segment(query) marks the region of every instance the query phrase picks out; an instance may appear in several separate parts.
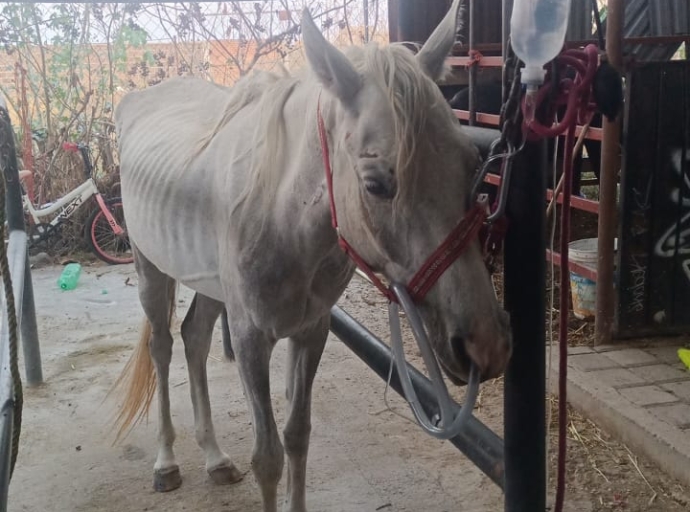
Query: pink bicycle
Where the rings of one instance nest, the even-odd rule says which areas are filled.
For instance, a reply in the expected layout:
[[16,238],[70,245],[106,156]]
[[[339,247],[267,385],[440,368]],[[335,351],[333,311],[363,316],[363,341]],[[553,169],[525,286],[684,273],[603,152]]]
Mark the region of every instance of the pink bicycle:
[[58,234],[62,225],[93,196],[96,201],[97,207],[86,221],[84,234],[88,246],[99,259],[111,264],[124,264],[133,262],[133,256],[126,229],[121,198],[104,199],[92,177],[93,169],[88,147],[82,144],[64,143],[63,150],[80,153],[84,162],[86,181],[62,197],[53,202],[37,206],[35,202],[33,175],[31,171],[23,170],[19,172],[23,188],[22,194],[25,212],[27,216],[30,248],[48,240]]

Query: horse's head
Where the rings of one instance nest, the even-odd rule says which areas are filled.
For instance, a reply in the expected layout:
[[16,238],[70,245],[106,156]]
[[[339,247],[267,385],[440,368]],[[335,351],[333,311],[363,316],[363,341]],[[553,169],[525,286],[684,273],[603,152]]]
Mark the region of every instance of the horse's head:
[[[335,202],[341,233],[374,270],[383,274],[390,280],[406,284],[469,210],[471,181],[479,163],[479,153],[463,132],[435,82],[443,72],[445,59],[454,41],[459,0],[455,0],[449,12],[427,42],[416,55],[402,45],[392,45],[382,48],[372,45],[348,50],[346,55],[328,43],[306,13],[303,23],[303,36],[308,61],[325,91],[321,99],[330,148]],[[498,304],[479,244],[476,238],[446,271],[418,304],[439,360],[453,381],[467,380],[470,361],[476,364],[485,378],[496,376],[505,368],[511,349],[508,317]]]

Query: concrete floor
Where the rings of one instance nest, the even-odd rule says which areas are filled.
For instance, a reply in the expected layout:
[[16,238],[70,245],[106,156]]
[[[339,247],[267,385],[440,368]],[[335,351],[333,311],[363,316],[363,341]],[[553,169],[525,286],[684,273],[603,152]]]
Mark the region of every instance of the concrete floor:
[[[171,373],[171,401],[177,434],[176,451],[183,478],[182,488],[163,495],[152,491],[152,470],[156,449],[156,413],[154,405],[149,423],[138,427],[120,444],[114,445],[110,424],[116,401],[104,398],[136,343],[142,316],[132,266],[108,267],[85,267],[77,290],[61,292],[55,284],[62,267],[50,267],[34,271],[34,278],[45,385],[25,391],[24,420],[19,458],[9,497],[10,511],[62,512],[197,511],[220,512],[260,510],[259,492],[250,471],[252,433],[236,367],[223,359],[218,326],[208,365],[212,405],[219,441],[241,471],[249,473],[241,483],[228,487],[215,486],[206,478],[202,453],[195,443],[186,368],[178,330]],[[383,398],[384,383],[332,336],[315,383],[312,438],[308,474],[308,505],[313,512],[419,511],[430,512],[495,512],[503,508],[501,491],[448,443],[437,441],[420,432],[417,426],[386,410]],[[273,360],[272,381],[277,420],[282,427],[285,409],[283,378],[284,344],[279,344]],[[181,289],[179,319],[192,298],[189,290]],[[388,395],[396,408],[409,416],[409,409],[396,395]],[[362,311],[363,316],[385,318],[383,314]]]

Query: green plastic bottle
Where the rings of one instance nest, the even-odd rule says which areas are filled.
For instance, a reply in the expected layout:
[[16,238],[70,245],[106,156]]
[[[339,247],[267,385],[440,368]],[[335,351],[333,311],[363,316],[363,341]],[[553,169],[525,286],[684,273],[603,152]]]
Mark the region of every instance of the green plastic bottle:
[[78,263],[69,263],[64,269],[58,280],[59,287],[63,290],[73,290],[77,285],[78,280],[80,276],[81,270],[81,265]]

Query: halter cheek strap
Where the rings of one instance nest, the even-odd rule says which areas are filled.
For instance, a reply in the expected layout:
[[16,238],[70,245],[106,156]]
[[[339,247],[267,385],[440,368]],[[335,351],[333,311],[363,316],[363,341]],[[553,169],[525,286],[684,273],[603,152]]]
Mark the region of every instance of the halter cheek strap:
[[[442,243],[427,259],[411,280],[406,288],[413,301],[418,302],[422,300],[446,270],[469,246],[477,236],[487,217],[488,207],[486,199],[481,198],[468,212]],[[347,241],[341,234],[338,222],[333,189],[333,176],[328,143],[324,121],[321,112],[320,95],[317,105],[317,123],[329,197],[332,226],[337,232],[339,246],[353,261],[356,265],[371,281],[390,302],[399,302],[394,292],[378,278],[370,266]]]

